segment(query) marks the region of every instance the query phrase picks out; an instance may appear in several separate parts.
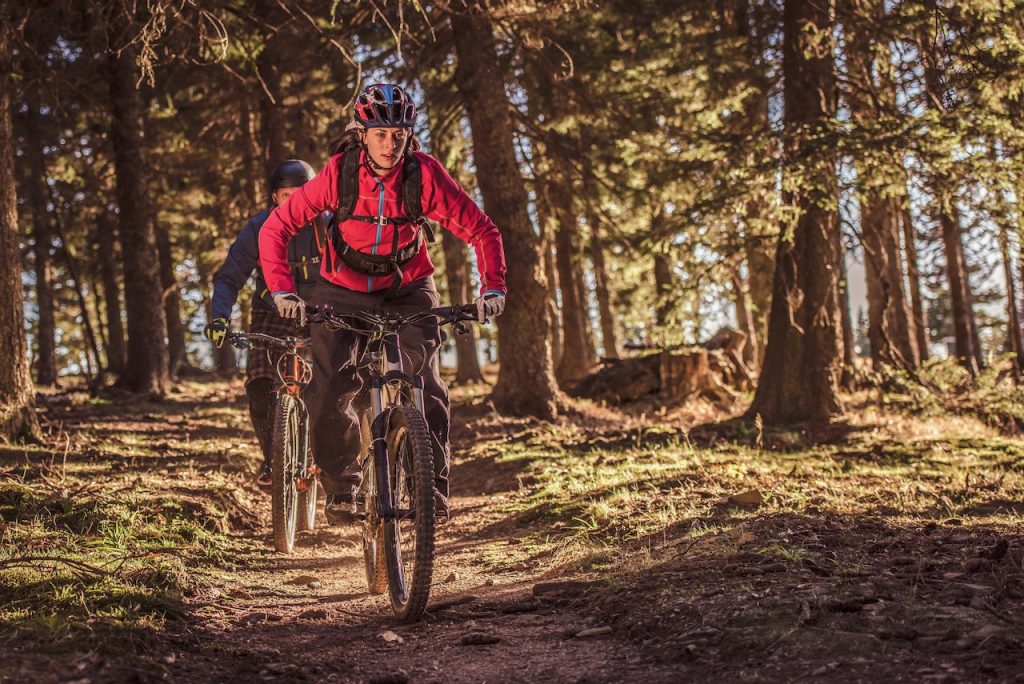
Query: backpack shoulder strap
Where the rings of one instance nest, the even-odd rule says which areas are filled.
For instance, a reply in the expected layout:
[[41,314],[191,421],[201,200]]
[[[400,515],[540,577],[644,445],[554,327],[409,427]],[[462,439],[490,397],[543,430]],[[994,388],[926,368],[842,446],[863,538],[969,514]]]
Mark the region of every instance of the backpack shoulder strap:
[[346,151],[339,162],[338,187],[338,206],[331,223],[336,225],[348,219],[352,216],[358,196],[358,176],[361,151],[357,146]]
[[423,216],[421,195],[422,187],[422,170],[420,161],[413,153],[406,155],[403,166],[403,194],[406,216],[411,222],[417,222]]
[[405,157],[403,169],[403,186],[402,190],[405,209],[407,219],[412,223],[418,224],[426,233],[428,242],[435,242],[434,234],[429,224],[424,218],[422,204],[422,166],[415,154],[411,153]]

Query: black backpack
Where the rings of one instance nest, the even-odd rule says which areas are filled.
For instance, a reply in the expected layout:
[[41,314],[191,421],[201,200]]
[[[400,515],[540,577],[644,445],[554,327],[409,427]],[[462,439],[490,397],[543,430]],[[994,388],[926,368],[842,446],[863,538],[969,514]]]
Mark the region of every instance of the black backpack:
[[[397,275],[390,289],[396,290],[401,283],[401,267],[419,252],[422,242],[418,237],[404,249],[398,250],[398,229],[394,231],[391,253],[386,255],[374,255],[362,253],[348,245],[341,237],[340,224],[348,219],[377,224],[380,217],[353,215],[358,195],[358,178],[361,154],[360,147],[352,147],[345,152],[339,161],[338,188],[338,205],[328,229],[328,235],[340,260],[357,272],[372,276]],[[435,238],[429,222],[423,217],[422,202],[422,173],[421,164],[414,154],[406,154],[403,161],[403,180],[402,193],[406,217],[387,217],[385,221],[397,227],[411,222],[425,232],[428,242],[433,242]]]

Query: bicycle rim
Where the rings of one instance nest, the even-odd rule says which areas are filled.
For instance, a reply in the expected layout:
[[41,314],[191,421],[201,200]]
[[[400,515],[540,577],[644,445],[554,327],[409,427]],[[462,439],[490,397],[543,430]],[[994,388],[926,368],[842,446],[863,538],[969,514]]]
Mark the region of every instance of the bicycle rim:
[[427,604],[433,571],[435,520],[433,485],[434,476],[432,447],[424,418],[415,408],[400,406],[391,411],[387,442],[393,508],[408,511],[405,517],[384,521],[385,552],[388,574],[388,585],[392,606],[396,617],[403,622],[412,622],[421,618]]
[[288,394],[282,394],[277,398],[273,428],[272,451],[272,511],[273,537],[275,549],[282,553],[291,553],[295,540],[298,496],[296,478],[300,440],[300,406],[296,399]]

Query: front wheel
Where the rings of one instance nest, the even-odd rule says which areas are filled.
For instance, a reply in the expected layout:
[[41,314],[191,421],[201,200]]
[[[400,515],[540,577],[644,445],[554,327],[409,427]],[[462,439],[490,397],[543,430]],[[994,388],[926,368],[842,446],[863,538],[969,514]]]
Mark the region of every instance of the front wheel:
[[302,409],[300,402],[291,394],[283,393],[278,396],[274,414],[272,448],[272,517],[274,546],[277,551],[283,553],[291,553],[294,545],[298,510],[297,471],[301,445]]
[[425,419],[419,411],[409,406],[397,406],[390,411],[386,444],[388,455],[392,505],[396,516],[384,520],[384,547],[391,603],[396,617],[402,622],[413,622],[420,619],[427,605],[432,578],[435,534],[434,471],[432,447]]

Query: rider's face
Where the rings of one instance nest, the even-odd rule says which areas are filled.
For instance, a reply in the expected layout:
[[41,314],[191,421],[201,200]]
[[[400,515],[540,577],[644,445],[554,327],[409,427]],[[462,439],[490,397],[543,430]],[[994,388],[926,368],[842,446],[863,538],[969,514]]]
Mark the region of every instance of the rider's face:
[[290,187],[292,188],[280,188],[272,193],[272,198],[274,201],[275,205],[279,206],[285,202],[298,188]]
[[370,155],[375,164],[386,171],[394,168],[401,158],[409,135],[408,129],[402,128],[369,128],[364,134],[364,140]]

